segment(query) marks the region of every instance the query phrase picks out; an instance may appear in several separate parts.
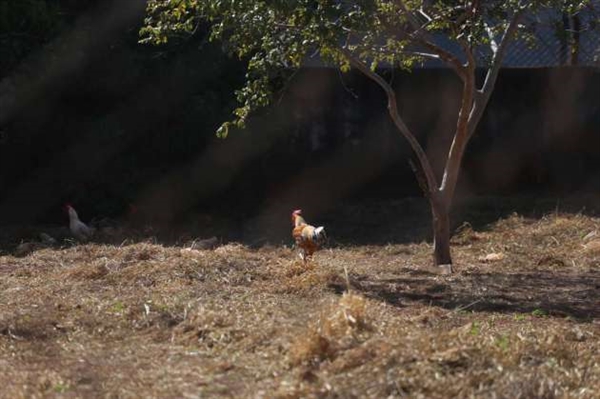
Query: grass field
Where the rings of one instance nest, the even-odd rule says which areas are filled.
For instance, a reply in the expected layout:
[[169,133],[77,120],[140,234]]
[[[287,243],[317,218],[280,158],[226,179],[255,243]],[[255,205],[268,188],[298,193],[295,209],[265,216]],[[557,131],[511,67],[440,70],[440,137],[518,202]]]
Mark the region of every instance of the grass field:
[[118,245],[94,243],[40,249],[20,258],[6,250],[0,258],[0,398],[196,398],[219,397],[246,398],[396,398],[598,398],[600,389],[600,218],[558,211],[532,218],[512,214],[499,220],[462,226],[452,239],[456,273],[446,276],[431,268],[431,245],[423,238],[395,242],[343,244],[337,241],[315,255],[314,262],[304,265],[290,248],[280,245],[251,248],[231,242],[212,250],[195,250],[146,242]]

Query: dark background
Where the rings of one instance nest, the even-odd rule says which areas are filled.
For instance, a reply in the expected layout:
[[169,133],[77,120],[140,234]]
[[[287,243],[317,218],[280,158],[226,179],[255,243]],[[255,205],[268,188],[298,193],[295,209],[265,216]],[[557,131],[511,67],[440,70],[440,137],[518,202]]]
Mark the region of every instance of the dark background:
[[[0,0],[0,225],[65,223],[61,205],[70,201],[86,221],[94,217],[130,217],[132,206],[137,210],[135,217],[154,224],[171,225],[189,222],[209,224],[216,219],[229,222],[231,239],[244,235],[248,229],[268,229],[278,218],[287,221],[289,210],[301,207],[312,216],[320,218],[343,202],[367,203],[422,195],[408,164],[412,152],[388,119],[384,95],[378,87],[360,75],[323,68],[301,69],[277,96],[272,107],[256,114],[245,131],[233,131],[225,141],[214,137],[218,125],[229,118],[234,107],[233,92],[243,84],[244,64],[224,56],[218,44],[207,43],[201,31],[192,39],[176,40],[164,47],[137,44],[145,1],[65,1],[35,0],[19,2]],[[469,145],[457,192],[458,201],[475,196],[513,196],[566,197],[600,193],[600,72],[595,68],[562,68],[503,70],[479,130]],[[429,154],[436,170],[440,173],[455,125],[460,84],[452,72],[444,69],[418,69],[412,72],[386,71],[386,77],[393,81],[400,99],[400,111]]]

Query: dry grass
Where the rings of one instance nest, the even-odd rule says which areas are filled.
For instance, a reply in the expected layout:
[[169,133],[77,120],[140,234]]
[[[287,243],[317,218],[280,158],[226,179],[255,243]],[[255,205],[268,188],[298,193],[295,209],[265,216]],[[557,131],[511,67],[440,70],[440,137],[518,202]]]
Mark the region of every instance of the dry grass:
[[302,398],[308,397],[519,398],[595,398],[600,390],[600,282],[599,219],[585,216],[554,214],[537,220],[513,215],[479,230],[465,224],[453,239],[457,274],[442,277],[429,268],[431,247],[426,243],[418,243],[341,247],[320,251],[312,263],[302,264],[288,248],[268,247],[253,250],[236,243],[201,251],[143,243],[120,246],[90,244],[60,249],[40,249],[22,257],[0,255],[0,397],[14,398],[59,397],[75,398],[252,397]]

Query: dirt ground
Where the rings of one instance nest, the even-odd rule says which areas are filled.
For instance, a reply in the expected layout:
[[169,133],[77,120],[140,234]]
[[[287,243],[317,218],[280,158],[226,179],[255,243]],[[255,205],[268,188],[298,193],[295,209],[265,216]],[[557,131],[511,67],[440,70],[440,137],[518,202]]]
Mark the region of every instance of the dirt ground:
[[552,212],[540,217],[509,215],[495,221],[462,225],[453,237],[454,275],[441,275],[431,267],[431,244],[419,235],[388,243],[333,243],[316,254],[314,261],[304,265],[289,246],[273,245],[254,248],[231,242],[205,251],[147,241],[128,244],[60,244],[16,257],[12,249],[0,254],[0,397],[11,398],[366,398],[598,398],[600,391],[600,218],[578,213]]

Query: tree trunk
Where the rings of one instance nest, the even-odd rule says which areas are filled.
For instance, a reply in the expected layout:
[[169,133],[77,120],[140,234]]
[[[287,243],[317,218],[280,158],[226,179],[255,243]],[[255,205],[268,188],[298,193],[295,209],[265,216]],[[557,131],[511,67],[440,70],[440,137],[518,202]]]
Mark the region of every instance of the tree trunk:
[[434,244],[434,262],[436,266],[444,268],[446,272],[452,273],[452,261],[450,249],[450,229],[449,206],[442,200],[437,200],[430,198],[433,224]]
[[[418,160],[418,165],[413,167],[419,182],[430,202],[432,213],[434,240],[434,263],[448,273],[452,273],[452,260],[450,250],[450,226],[449,213],[467,143],[477,127],[493,91],[507,47],[518,27],[519,21],[523,13],[522,9],[514,13],[497,49],[492,46],[493,56],[492,63],[487,72],[483,87],[477,90],[475,77],[476,61],[469,43],[463,38],[458,40],[467,58],[467,62],[463,65],[456,57],[416,33],[421,31],[421,26],[401,0],[399,3],[415,31],[409,37],[417,44],[423,45],[437,55],[454,69],[463,82],[463,94],[454,137],[447,159],[441,184],[438,188],[438,181],[425,152],[416,138],[400,116],[395,92],[390,84],[345,47],[340,50],[352,66],[374,81],[385,91],[388,101],[388,111],[399,132],[407,139]],[[495,37],[490,37],[491,42],[495,45]]]

